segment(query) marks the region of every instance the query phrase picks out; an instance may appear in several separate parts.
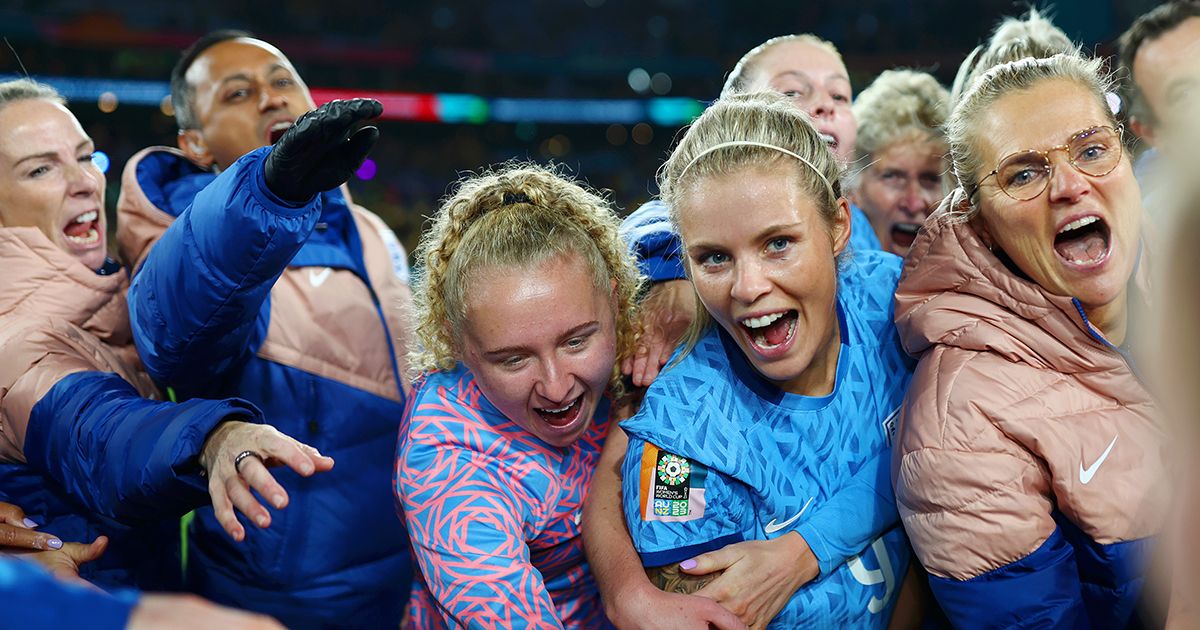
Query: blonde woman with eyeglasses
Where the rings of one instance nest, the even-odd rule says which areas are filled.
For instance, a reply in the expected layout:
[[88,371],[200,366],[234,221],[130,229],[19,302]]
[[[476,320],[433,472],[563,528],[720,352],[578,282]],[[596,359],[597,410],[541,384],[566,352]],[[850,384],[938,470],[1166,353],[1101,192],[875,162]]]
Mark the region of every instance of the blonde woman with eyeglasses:
[[956,627],[1125,627],[1134,615],[1143,581],[1142,553],[1162,523],[1163,436],[1156,421],[1156,405],[1138,373],[1133,354],[1140,344],[1130,333],[1143,300],[1139,278],[1144,269],[1139,188],[1122,145],[1122,133],[1105,99],[1112,87],[1098,60],[1071,53],[1002,64],[985,72],[965,91],[947,125],[956,188],[911,249],[896,297],[896,322],[907,351],[920,359],[902,412],[893,472],[899,510],[916,553],[928,571],[933,592]]

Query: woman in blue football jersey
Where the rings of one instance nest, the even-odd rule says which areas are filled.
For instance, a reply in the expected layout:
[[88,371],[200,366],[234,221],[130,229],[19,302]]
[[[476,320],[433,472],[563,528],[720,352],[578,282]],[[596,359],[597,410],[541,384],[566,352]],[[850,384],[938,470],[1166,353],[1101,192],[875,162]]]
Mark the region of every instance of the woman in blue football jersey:
[[[885,627],[892,618],[911,555],[897,515],[889,477],[891,426],[913,368],[900,346],[892,320],[892,296],[902,267],[899,257],[881,252],[856,252],[850,259],[842,256],[850,236],[850,210],[839,185],[840,166],[809,120],[779,95],[762,93],[721,98],[690,127],[661,171],[661,189],[683,241],[683,258],[702,310],[683,348],[648,390],[637,414],[622,424],[629,445],[612,439],[593,484],[584,537],[611,616],[621,622],[653,607],[679,610],[677,619],[700,625],[685,600],[652,594],[629,566],[636,558],[656,586],[675,595],[697,592],[729,606],[751,627]],[[615,509],[614,471],[620,473],[624,516],[637,556],[630,554],[612,517]]]

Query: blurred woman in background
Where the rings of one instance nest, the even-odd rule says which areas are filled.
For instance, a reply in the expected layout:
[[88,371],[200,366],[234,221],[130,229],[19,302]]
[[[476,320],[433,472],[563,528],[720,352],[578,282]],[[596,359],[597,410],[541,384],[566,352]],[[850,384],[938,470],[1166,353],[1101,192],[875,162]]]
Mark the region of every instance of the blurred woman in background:
[[854,116],[858,124],[855,167],[850,169],[848,196],[867,216],[883,250],[905,257],[923,222],[944,196],[943,175],[947,168],[947,148],[942,129],[949,112],[949,94],[930,74],[909,70],[890,70],[882,73],[858,97],[853,106]]

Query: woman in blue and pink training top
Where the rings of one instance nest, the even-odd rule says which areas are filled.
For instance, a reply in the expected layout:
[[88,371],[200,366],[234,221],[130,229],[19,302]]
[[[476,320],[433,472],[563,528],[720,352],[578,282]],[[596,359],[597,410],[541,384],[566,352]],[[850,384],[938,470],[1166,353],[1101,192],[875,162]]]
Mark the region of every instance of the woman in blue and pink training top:
[[620,392],[614,363],[628,355],[634,338],[631,316],[639,281],[636,265],[618,236],[619,221],[606,201],[577,184],[538,166],[520,165],[468,178],[444,204],[417,250],[420,267],[413,290],[420,350],[412,355],[413,368],[421,374],[400,432],[395,490],[404,514],[422,577],[414,587],[412,621],[415,627],[476,626],[515,628],[590,628],[606,625],[598,593],[586,563],[580,539],[580,510],[608,427],[609,397]]

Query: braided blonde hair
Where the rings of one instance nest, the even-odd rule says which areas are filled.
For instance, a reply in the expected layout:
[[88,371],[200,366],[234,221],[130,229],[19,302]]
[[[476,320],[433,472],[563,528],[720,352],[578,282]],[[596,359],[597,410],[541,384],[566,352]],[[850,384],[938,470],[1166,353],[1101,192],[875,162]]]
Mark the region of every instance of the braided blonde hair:
[[527,269],[562,256],[579,256],[592,273],[595,287],[607,293],[614,284],[617,350],[610,390],[614,396],[622,396],[619,368],[622,360],[632,354],[635,341],[635,299],[642,281],[635,263],[617,232],[620,222],[608,201],[557,170],[529,163],[509,163],[460,180],[432,220],[415,251],[417,266],[413,283],[416,334],[420,345],[409,354],[410,370],[415,374],[453,369],[463,356],[460,341],[465,321],[466,297],[478,271],[497,266]]

